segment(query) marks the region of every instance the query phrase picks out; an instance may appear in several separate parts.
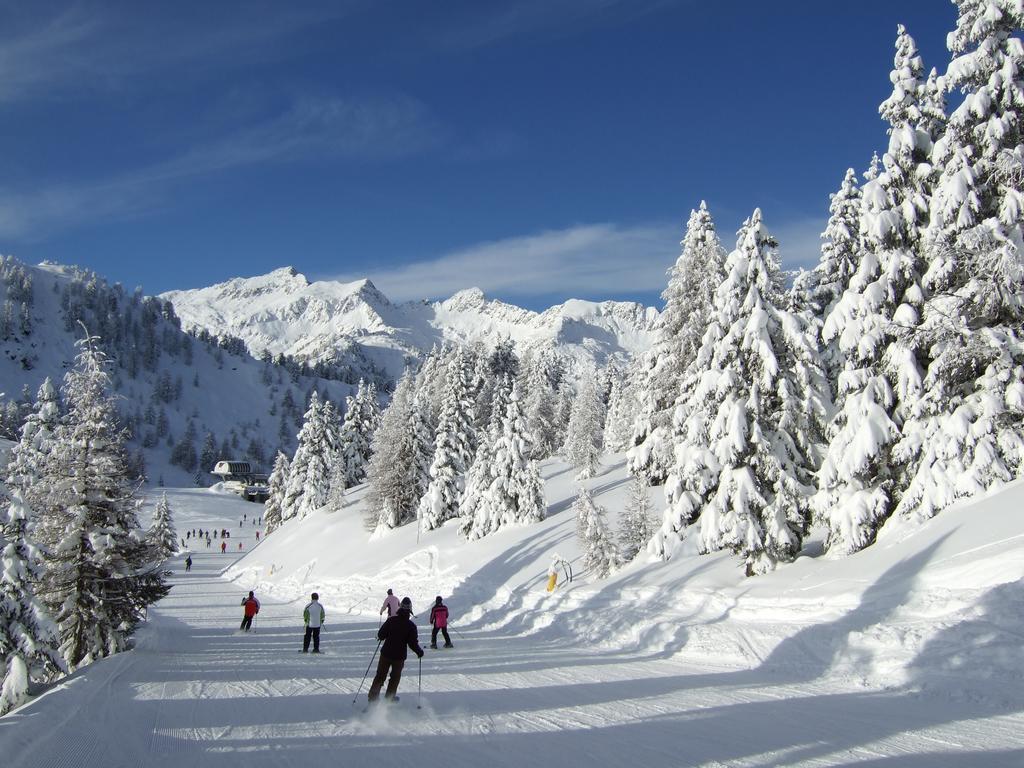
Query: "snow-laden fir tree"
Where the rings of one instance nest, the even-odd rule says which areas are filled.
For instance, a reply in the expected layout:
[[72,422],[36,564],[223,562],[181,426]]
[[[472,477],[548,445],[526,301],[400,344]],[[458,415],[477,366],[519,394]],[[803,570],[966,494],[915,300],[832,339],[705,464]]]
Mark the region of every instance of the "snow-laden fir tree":
[[520,405],[518,386],[513,386],[500,429],[488,447],[491,456],[489,484],[480,496],[472,517],[465,517],[459,531],[469,539],[477,539],[510,525],[537,522],[544,519],[546,510],[538,462],[530,457],[532,453],[531,440]]
[[558,446],[555,419],[556,394],[551,382],[549,357],[543,353],[534,356],[525,364],[526,372],[525,383],[521,390],[524,394],[524,410],[527,420],[527,426],[533,438],[534,458],[542,460],[552,455]]
[[372,444],[372,454],[367,473],[370,489],[367,495],[366,527],[370,530],[395,528],[415,519],[417,504],[425,491],[429,478],[429,458],[423,466],[425,450],[430,441],[423,418],[417,411],[414,374],[407,370],[399,381],[389,405],[383,414],[379,428],[375,432]]
[[621,566],[622,560],[607,526],[605,509],[596,504],[590,491],[582,487],[577,490],[577,498],[573,505],[576,521],[576,529],[584,554],[584,566],[595,578],[604,579]]
[[653,484],[661,484],[665,479],[671,459],[669,436],[673,409],[683,376],[699,349],[713,307],[714,293],[724,276],[725,252],[718,239],[713,221],[705,202],[701,201],[699,208],[691,212],[681,246],[681,254],[669,272],[669,283],[662,295],[665,305],[661,315],[658,336],[652,349],[644,356],[639,364],[644,373],[639,380],[639,406],[633,429],[633,446],[628,455],[628,464],[632,474],[645,474]]
[[381,415],[375,387],[373,383],[366,384],[361,378],[355,397],[346,398],[346,408],[339,439],[339,450],[344,469],[343,477],[345,489],[362,482],[366,476],[366,469],[372,455],[371,442],[380,423]]
[[40,385],[33,408],[22,428],[22,433],[10,453],[10,460],[7,466],[6,481],[8,487],[19,491],[25,501],[38,515],[42,507],[41,503],[45,495],[37,486],[46,456],[50,450],[52,438],[60,418],[60,403],[52,383],[48,377]]
[[290,465],[282,506],[282,521],[297,517],[303,517],[325,505],[329,497],[333,466],[338,459],[338,433],[337,412],[330,403],[321,401],[318,394],[314,391],[304,418],[304,423],[297,437],[298,445]]
[[290,462],[287,456],[282,451],[278,451],[268,482],[269,494],[264,506],[263,519],[266,533],[270,534],[279,527],[283,521],[283,506],[290,468]]
[[63,536],[47,554],[42,596],[59,628],[62,655],[71,670],[123,649],[146,608],[168,592],[155,550],[146,540],[137,520],[138,501],[126,468],[125,433],[118,424],[116,408],[110,395],[106,356],[98,349],[96,337],[87,337],[78,343],[81,349],[74,367],[65,376],[61,394],[66,408],[45,463],[43,481],[50,490],[45,508],[58,511]]
[[852,552],[872,543],[885,520],[890,516],[913,468],[909,456],[894,456],[893,449],[904,422],[922,393],[927,350],[918,331],[926,293],[921,281],[926,267],[924,234],[928,226],[933,169],[929,160],[933,138],[923,126],[935,125],[934,118],[922,109],[923,67],[912,38],[899,27],[892,75],[893,93],[878,109],[889,124],[889,147],[882,160],[882,171],[863,186],[861,228],[865,251],[851,282],[822,325],[822,340],[827,345],[834,345],[843,361],[836,388],[837,417],[830,426],[829,445],[819,473],[815,509],[829,530],[827,546],[834,555]]
[[598,391],[595,375],[586,375],[580,383],[570,416],[564,448],[566,460],[578,470],[576,477],[582,479],[593,477],[597,472],[603,441],[603,433],[605,418],[605,410]]
[[625,560],[633,560],[639,552],[643,551],[657,530],[657,525],[648,493],[649,484],[644,476],[633,476],[629,488],[629,493],[625,509],[621,519],[619,537],[620,548]]
[[467,472],[463,491],[459,499],[459,514],[462,519],[460,530],[465,536],[471,527],[484,494],[489,490],[492,480],[491,472],[493,456],[492,451],[492,443],[497,437],[497,433],[492,434],[491,430],[486,430],[479,436],[476,454]]
[[606,449],[612,452],[626,451],[632,446],[632,431],[638,412],[638,391],[636,377],[638,369],[632,365],[628,370],[625,379],[613,381],[609,405],[606,416],[604,431],[604,442]]
[[671,542],[699,515],[701,545],[704,550],[732,549],[744,557],[748,574],[764,572],[795,557],[808,526],[807,503],[817,447],[807,441],[830,412],[827,393],[817,390],[823,380],[812,330],[797,316],[781,308],[785,298],[774,238],[768,233],[758,208],[739,232],[736,249],[728,256],[725,278],[716,295],[716,307],[698,357],[683,388],[691,393],[677,408],[674,418],[675,462],[666,485],[667,508],[661,531],[652,540],[652,550],[667,558],[671,553]]
[[179,551],[178,538],[173,524],[172,511],[165,491],[156,503],[152,524],[147,534],[147,538],[151,546],[155,549],[160,560],[164,560]]
[[911,471],[896,509],[899,519],[926,519],[960,498],[990,489],[1018,475],[1024,462],[1024,344],[1021,337],[1024,301],[1024,54],[1019,37],[1024,15],[1019,3],[959,1],[960,18],[948,41],[954,56],[945,79],[947,88],[964,91],[964,100],[948,119],[945,133],[936,143],[931,158],[942,170],[932,201],[928,248],[929,265],[923,281],[927,295],[923,320],[916,330],[917,345],[930,353],[921,397],[911,403],[893,455]]
[[29,683],[47,681],[66,669],[58,648],[59,641],[56,627],[35,592],[35,586],[42,578],[38,552],[31,542],[29,532],[30,513],[19,491],[13,490],[0,508],[0,717],[27,700]]
[[447,521],[458,516],[458,501],[464,487],[464,476],[472,460],[472,447],[476,441],[473,423],[474,404],[470,395],[470,378],[472,369],[468,367],[467,357],[460,351],[456,351],[449,362],[447,382],[447,394],[442,408],[434,442],[435,450],[429,472],[430,482],[418,505],[417,516],[427,530],[438,528]]

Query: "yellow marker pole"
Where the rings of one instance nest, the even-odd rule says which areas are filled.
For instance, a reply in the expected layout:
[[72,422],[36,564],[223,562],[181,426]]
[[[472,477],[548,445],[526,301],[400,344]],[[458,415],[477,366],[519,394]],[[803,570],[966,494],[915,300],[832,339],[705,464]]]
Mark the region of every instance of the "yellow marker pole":
[[549,592],[553,591],[556,585],[557,581],[557,573],[550,573],[547,586],[547,591]]

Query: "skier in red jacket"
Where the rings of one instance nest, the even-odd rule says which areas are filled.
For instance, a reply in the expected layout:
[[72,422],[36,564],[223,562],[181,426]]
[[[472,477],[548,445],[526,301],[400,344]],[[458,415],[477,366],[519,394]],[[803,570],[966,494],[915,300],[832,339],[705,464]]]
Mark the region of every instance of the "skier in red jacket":
[[244,614],[240,629],[243,631],[249,631],[254,617],[259,612],[260,606],[259,602],[255,597],[253,591],[250,591],[247,597],[243,599],[241,604],[244,609]]

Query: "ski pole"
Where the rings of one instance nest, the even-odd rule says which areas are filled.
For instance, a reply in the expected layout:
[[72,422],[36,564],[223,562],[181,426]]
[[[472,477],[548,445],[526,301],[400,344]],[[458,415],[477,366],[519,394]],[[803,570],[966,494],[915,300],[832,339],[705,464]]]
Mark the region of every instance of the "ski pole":
[[458,630],[452,625],[449,624],[448,627],[454,631],[460,638],[465,639],[465,636]]
[[370,668],[383,640],[379,640],[374,652],[369,663],[363,678],[360,683],[352,702],[354,704],[357,702],[358,695],[365,680],[368,675]]
[[420,656],[418,660],[419,662],[419,675],[418,694],[418,698],[417,709],[421,709],[422,693],[422,656]]

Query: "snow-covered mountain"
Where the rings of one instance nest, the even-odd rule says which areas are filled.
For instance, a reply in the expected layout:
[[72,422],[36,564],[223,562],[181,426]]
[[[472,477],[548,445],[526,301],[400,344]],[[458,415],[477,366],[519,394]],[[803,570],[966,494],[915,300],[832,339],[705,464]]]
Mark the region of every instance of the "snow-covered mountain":
[[197,338],[185,333],[169,302],[111,285],[90,271],[53,264],[30,266],[10,257],[0,257],[0,434],[13,438],[42,381],[49,376],[57,388],[76,355],[75,341],[83,335],[81,323],[101,339],[101,346],[111,359],[111,384],[124,420],[132,435],[129,445],[134,460],[150,481],[181,485],[209,481],[213,457],[252,461],[267,470],[277,449],[293,450],[307,400],[313,388],[340,404],[354,391],[352,383],[312,376],[289,360],[285,366],[255,359],[234,339],[222,336]]
[[244,340],[253,354],[283,354],[310,361],[344,362],[346,356],[363,357],[396,378],[407,362],[443,342],[492,344],[505,337],[511,338],[519,352],[543,348],[555,348],[571,361],[604,364],[610,360],[622,362],[651,345],[659,312],[632,302],[595,302],[572,300],[539,313],[497,300],[490,300],[476,287],[461,291],[445,301],[394,304],[368,280],[346,283],[331,281],[311,281],[289,266],[257,277],[239,278],[202,289],[167,292],[160,297],[170,301],[187,328],[203,328],[213,334],[226,333]]

